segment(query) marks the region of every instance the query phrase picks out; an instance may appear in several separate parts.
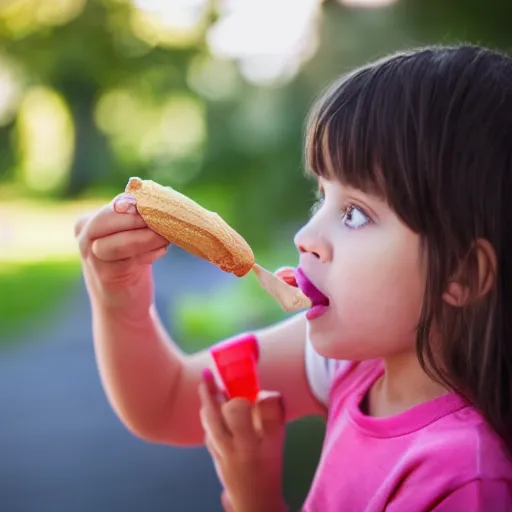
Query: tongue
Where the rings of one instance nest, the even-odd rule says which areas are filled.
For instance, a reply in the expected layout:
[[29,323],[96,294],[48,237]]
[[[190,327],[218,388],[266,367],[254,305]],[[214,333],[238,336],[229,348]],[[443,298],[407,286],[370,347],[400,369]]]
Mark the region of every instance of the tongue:
[[298,286],[295,275],[295,269],[292,267],[282,267],[275,271],[275,275],[279,278],[284,281],[289,285],[294,287],[298,287]]

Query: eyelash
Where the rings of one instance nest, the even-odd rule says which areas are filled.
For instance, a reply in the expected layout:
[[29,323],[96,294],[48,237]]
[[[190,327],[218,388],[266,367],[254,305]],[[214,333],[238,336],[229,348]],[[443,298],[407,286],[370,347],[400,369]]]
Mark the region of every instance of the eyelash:
[[[355,230],[361,229],[369,224],[373,222],[371,216],[360,206],[356,205],[350,202],[342,211],[342,217],[344,220],[347,216],[349,214],[355,210],[357,210],[363,214],[368,220],[362,225],[356,228],[346,226],[350,229]],[[310,216],[313,217],[319,210],[322,206],[324,202],[324,197],[319,191],[317,194],[317,199],[310,211]]]
[[367,219],[361,226],[357,227],[348,227],[347,225],[348,228],[353,230],[357,230],[361,229],[371,223],[372,221],[371,217],[367,214],[365,210],[359,206],[357,206],[353,204],[350,204],[344,209],[343,214],[343,219],[346,219],[349,214],[356,210],[363,214]]

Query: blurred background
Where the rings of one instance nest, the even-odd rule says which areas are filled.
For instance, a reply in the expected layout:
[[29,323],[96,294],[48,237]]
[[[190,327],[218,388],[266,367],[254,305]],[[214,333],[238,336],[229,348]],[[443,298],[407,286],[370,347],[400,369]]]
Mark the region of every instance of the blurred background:
[[[349,69],[396,50],[432,43],[472,42],[506,50],[512,45],[512,3],[508,0],[144,0],[0,0],[0,510],[4,512],[79,511],[219,511],[220,488],[205,450],[150,445],[133,437],[119,422],[105,400],[94,363],[88,309],[72,227],[77,216],[98,207],[122,191],[129,177],[136,174],[176,188],[228,220],[251,243],[258,261],[269,268],[296,263],[293,234],[306,219],[313,200],[313,184],[303,174],[302,139],[305,116],[312,102],[332,80]],[[174,248],[154,267],[158,308],[173,336],[190,353],[234,333],[281,319],[284,315],[251,277],[238,280]],[[305,420],[291,426],[286,448],[285,494],[293,510],[299,509],[315,467],[323,432],[320,422]]]

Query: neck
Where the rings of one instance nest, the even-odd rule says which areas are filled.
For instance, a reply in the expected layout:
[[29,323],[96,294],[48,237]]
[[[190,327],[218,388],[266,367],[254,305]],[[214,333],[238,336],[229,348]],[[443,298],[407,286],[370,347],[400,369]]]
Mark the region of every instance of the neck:
[[370,394],[370,414],[374,416],[390,416],[399,413],[447,393],[444,387],[430,378],[421,367],[415,352],[408,352],[385,359],[385,374],[373,387]]

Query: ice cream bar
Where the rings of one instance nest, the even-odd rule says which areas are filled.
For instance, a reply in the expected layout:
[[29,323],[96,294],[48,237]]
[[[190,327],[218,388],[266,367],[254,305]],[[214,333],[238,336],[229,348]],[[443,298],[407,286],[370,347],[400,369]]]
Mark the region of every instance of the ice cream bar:
[[224,385],[228,398],[242,397],[254,402],[260,390],[257,369],[257,363],[259,356],[259,350],[257,340],[255,336],[251,334],[247,334],[228,342],[222,343],[211,348],[210,352],[214,360],[218,374]]

